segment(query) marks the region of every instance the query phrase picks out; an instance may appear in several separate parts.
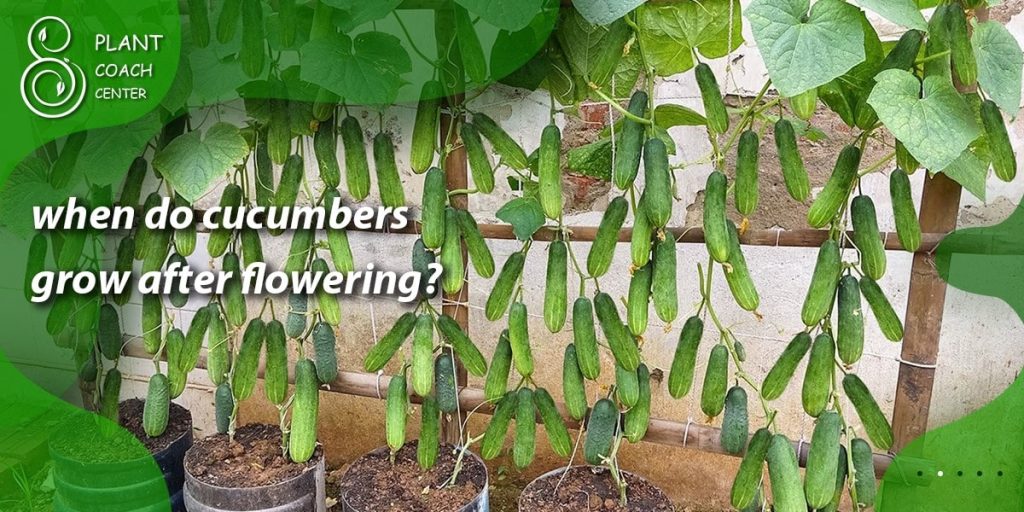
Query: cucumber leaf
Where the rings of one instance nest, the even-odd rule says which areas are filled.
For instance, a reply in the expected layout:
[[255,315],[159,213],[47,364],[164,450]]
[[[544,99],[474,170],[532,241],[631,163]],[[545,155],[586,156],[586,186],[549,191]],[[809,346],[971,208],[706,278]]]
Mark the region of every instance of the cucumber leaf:
[[573,0],[573,5],[588,22],[598,25],[607,25],[623,17],[637,7],[643,4],[646,0]]
[[531,197],[522,197],[511,200],[500,208],[496,213],[497,218],[511,225],[516,238],[523,241],[529,240],[545,223],[545,215],[538,200]]
[[903,27],[925,31],[927,30],[927,23],[924,17],[913,0],[855,0],[859,5],[878,14],[884,18]]
[[651,65],[659,76],[669,76],[686,71],[694,67],[694,52],[698,51],[708,59],[724,57],[743,42],[741,8],[738,0],[706,0],[702,2],[691,1],[674,3],[670,5],[646,4],[638,10],[637,24],[640,28],[640,43]]
[[153,157],[153,167],[161,173],[181,196],[191,203],[202,197],[218,177],[223,176],[248,155],[249,149],[238,128],[230,124],[221,122],[214,125],[202,137],[199,131],[192,131],[176,138],[162,150]]
[[985,162],[970,150],[964,150],[961,155],[941,172],[960,184],[966,190],[982,201],[986,200],[986,183],[989,171],[989,163]]
[[1020,108],[1021,98],[1022,70],[1024,70],[1024,55],[1015,37],[999,22],[985,22],[977,25],[971,41],[978,64],[978,81],[985,93],[1005,112],[1011,116],[1015,116]]
[[[500,29],[515,31],[525,28],[541,10],[547,0],[518,0],[514,1],[502,0],[456,0],[456,2],[489,24]],[[357,3],[375,3],[361,0]]]

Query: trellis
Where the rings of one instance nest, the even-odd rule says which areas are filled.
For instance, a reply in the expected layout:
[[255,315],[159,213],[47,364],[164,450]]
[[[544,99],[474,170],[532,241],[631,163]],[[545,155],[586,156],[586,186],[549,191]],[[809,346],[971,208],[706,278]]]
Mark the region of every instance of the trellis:
[[[932,253],[942,239],[955,229],[962,189],[959,184],[940,173],[924,181],[919,220],[922,230],[922,242],[913,259],[905,319],[905,335],[902,346],[892,422],[895,440],[890,452],[874,455],[876,475],[882,476],[892,461],[893,454],[927,431],[947,284],[939,277]],[[708,452],[727,454],[719,443],[720,429],[708,425],[652,418],[644,442],[697,449]],[[828,231],[811,229],[787,230],[749,230],[739,238],[742,245],[805,248],[817,248],[828,236]],[[490,415],[482,389],[467,387],[467,372],[456,359],[460,414],[444,418],[442,434],[446,442],[458,443],[467,410]],[[380,399],[392,376],[387,375],[342,371],[325,391],[354,396]],[[442,163],[449,190],[466,190],[468,183],[468,165],[466,153],[460,144],[455,144]],[[460,94],[445,98],[440,127],[440,139],[456,141],[464,97]],[[469,330],[469,289],[467,277],[461,291],[455,295],[444,294],[442,312],[454,318],[465,331]],[[515,240],[511,225],[480,224],[480,230],[485,238],[493,240]],[[701,227],[667,228],[681,243],[698,244],[705,242]],[[573,227],[567,242],[593,242],[597,227]],[[139,340],[126,336],[125,356],[151,359]],[[882,233],[886,250],[902,250],[895,233]],[[398,9],[432,8],[430,0],[406,0]],[[800,464],[804,465],[809,447],[808,442],[794,442]],[[466,209],[469,204],[467,195],[452,195],[451,207]],[[555,231],[542,229],[533,236],[534,240],[551,241],[557,235]],[[400,230],[388,229],[387,234],[419,234],[418,224]],[[567,416],[563,403],[558,405],[570,428],[581,428],[580,424]],[[632,229],[626,228],[619,233],[619,243],[629,242]],[[975,12],[979,19],[987,18],[987,9],[980,8]],[[197,367],[206,368],[205,349]],[[671,3],[679,0],[647,0],[653,3]],[[571,0],[560,0],[563,6],[571,5]],[[258,376],[264,376],[262,365]],[[467,251],[463,245],[463,259]]]

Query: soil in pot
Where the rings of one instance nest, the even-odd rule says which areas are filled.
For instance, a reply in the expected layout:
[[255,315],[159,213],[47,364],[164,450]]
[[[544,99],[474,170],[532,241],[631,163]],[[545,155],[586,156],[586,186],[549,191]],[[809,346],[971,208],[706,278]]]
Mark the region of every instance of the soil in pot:
[[143,420],[144,400],[134,398],[123,401],[120,406],[119,419],[121,426],[133,434],[151,453],[155,454],[164,450],[183,435],[192,429],[192,418],[189,411],[176,403],[170,402],[169,417],[166,430],[161,436],[154,438],[148,437],[143,428]]
[[227,434],[217,434],[196,442],[185,458],[185,468],[191,476],[204,483],[227,488],[250,488],[278,484],[296,477],[318,464],[322,455],[322,448],[318,447],[312,458],[304,464],[294,463],[283,454],[281,432],[278,427],[264,424],[250,424],[237,429],[234,441],[229,441]]
[[442,445],[436,465],[428,471],[422,471],[417,460],[417,445],[415,441],[406,444],[397,454],[394,466],[389,459],[389,452],[386,448],[374,450],[351,464],[341,480],[337,490],[340,502],[346,503],[355,510],[379,512],[453,512],[471,504],[487,488],[487,469],[479,459],[467,453],[463,460],[463,466],[454,485],[444,486],[454,471],[457,459],[457,448],[451,445]]
[[562,470],[549,473],[535,480],[524,490],[519,502],[519,511],[524,512],[592,512],[596,511],[615,512],[673,512],[674,508],[667,496],[659,489],[644,479],[629,473],[622,473],[628,485],[627,490],[628,505],[624,507],[619,504],[619,491],[607,469],[587,466],[575,466],[568,469],[564,479]]

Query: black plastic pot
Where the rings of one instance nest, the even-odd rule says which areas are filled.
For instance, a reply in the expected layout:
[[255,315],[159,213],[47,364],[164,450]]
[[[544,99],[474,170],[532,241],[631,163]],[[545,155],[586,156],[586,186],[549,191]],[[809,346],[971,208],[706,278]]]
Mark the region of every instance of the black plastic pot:
[[[183,459],[186,451],[194,444],[190,416],[187,429],[165,449],[151,456],[128,461],[100,463],[79,461],[65,455],[51,447],[50,453],[54,463],[54,510],[62,512],[167,511],[169,496],[171,512],[185,512],[182,490],[184,479]],[[141,480],[140,476],[151,472],[153,460],[158,465],[163,475]]]
[[[542,475],[533,480],[522,492],[519,499],[518,508],[519,512],[531,512],[530,507],[524,504],[524,498],[537,492],[536,488],[548,480],[556,480],[561,479],[566,470],[595,469],[603,471],[608,471],[604,468],[595,468],[592,466],[573,466],[569,468],[562,467]],[[642,483],[649,487],[652,491],[656,493],[660,499],[663,499],[669,510],[673,510],[671,503],[661,490],[642,477],[633,473],[622,471],[621,474],[633,484]]]
[[319,450],[318,459],[315,465],[308,467],[302,474],[278,484],[247,488],[227,488],[209,484],[201,481],[186,471],[183,498],[188,512],[257,511],[288,512],[326,512],[325,465],[322,450]]
[[[485,473],[485,479],[483,483],[482,489],[469,503],[458,509],[450,512],[490,512],[489,503],[489,476]],[[372,510],[362,509],[352,505],[344,495],[339,497],[339,502],[341,506],[341,512],[377,512]],[[390,453],[390,449],[386,446],[375,449],[361,458]],[[486,468],[482,460],[474,453],[467,450],[465,457],[468,459],[472,459],[482,466]],[[343,480],[348,476],[348,472],[359,469],[359,459],[356,462],[352,463],[343,478]]]

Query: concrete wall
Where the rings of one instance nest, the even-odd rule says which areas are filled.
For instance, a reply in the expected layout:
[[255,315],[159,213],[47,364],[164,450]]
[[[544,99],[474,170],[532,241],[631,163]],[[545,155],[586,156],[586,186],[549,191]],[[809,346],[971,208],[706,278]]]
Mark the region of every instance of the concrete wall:
[[[1024,355],[1014,346],[1024,330],[1010,308],[999,300],[948,291],[930,426],[944,425],[989,402],[1010,384],[1024,362]],[[747,247],[744,251],[762,298],[761,319],[738,309],[718,276],[714,299],[724,323],[732,327],[748,350],[747,371],[759,381],[792,336],[802,328],[799,314],[815,255],[814,249]],[[622,449],[623,467],[648,476],[693,510],[727,506],[728,491],[738,460],[691,450],[641,444]],[[320,433],[332,464],[342,465],[383,442],[383,405],[374,400],[322,393]],[[406,308],[393,301],[354,297],[343,301],[345,320],[338,337],[339,361],[345,370],[360,370],[363,355]],[[530,151],[537,146],[548,108],[548,97],[495,87],[475,100],[471,108],[491,114]],[[695,311],[698,299],[696,265],[707,258],[703,245],[681,245],[679,260],[680,319],[672,326],[659,326],[654,315],[643,347],[649,366],[668,371],[682,321]],[[795,204],[782,189],[771,143],[763,143],[762,204],[752,221],[756,228],[802,228],[806,205]],[[869,320],[866,354],[855,370],[865,378],[887,415],[892,410],[900,345],[886,341]],[[1024,190],[1024,177],[1009,184],[991,182],[987,203],[965,196],[961,205],[960,226],[998,224],[1015,206]],[[530,320],[538,386],[560,390],[562,352],[572,331],[549,335],[538,314]],[[358,266],[373,262],[379,267],[407,268],[413,236],[352,235],[351,240]],[[821,111],[815,121],[831,138],[804,146],[814,187],[822,186],[841,147],[850,137],[850,131]],[[680,201],[676,203],[672,226],[697,225],[700,217],[700,193],[711,167],[693,164],[678,172]],[[505,322],[488,323],[481,311],[492,281],[470,274],[470,334],[485,354],[489,355]],[[735,52],[728,93],[748,97],[762,85],[766,71],[756,49],[749,43]],[[678,401],[670,399],[663,383],[654,382],[654,416],[686,422],[718,424],[703,417],[697,402],[700,378],[688,398]],[[202,433],[212,431],[212,394],[205,372],[196,372],[187,392],[179,401],[190,408]],[[777,422],[793,439],[808,438],[814,423],[802,412],[798,385],[773,404],[781,411]],[[888,273],[881,282],[899,312],[905,309],[911,259],[906,253],[890,252]],[[658,82],[657,101],[702,109],[692,72]],[[673,129],[679,148],[673,163],[700,161],[710,149],[702,129]],[[401,169],[407,154],[413,114],[411,107],[396,107],[385,112],[386,129],[395,133]],[[876,200],[882,230],[893,230],[886,175],[866,177],[863,190]],[[620,246],[611,273],[602,279],[602,289],[622,297],[628,288],[629,249]],[[514,195],[501,185],[491,196],[472,196],[469,206],[480,222],[496,222],[493,213]],[[515,480],[525,480],[562,463],[549,455],[542,441],[540,461],[521,475],[500,458],[492,469],[502,471]],[[276,422],[277,410],[262,401],[259,390],[243,407],[243,420]],[[995,10],[994,17],[1008,22],[1018,38],[1024,38],[1023,2],[1013,1]],[[140,360],[128,366],[126,394],[143,395],[151,363]],[[597,225],[607,203],[608,195],[599,193],[593,205],[568,217],[569,225]],[[546,258],[546,245],[537,243],[529,253],[526,276],[543,276]],[[527,278],[526,302],[533,315],[542,311],[543,281]],[[264,250],[269,260],[282,260],[290,240],[264,235]],[[421,177],[406,172],[402,175],[408,200],[416,204],[421,194]],[[520,245],[516,242],[495,241],[490,244],[498,265]],[[718,335],[709,327],[698,360],[698,376]],[[1018,150],[1024,145],[1024,122],[1015,122],[1011,133]],[[376,113],[363,113],[368,139],[377,130]],[[185,322],[204,300],[196,298],[180,313]],[[124,324],[137,326],[138,297]],[[608,355],[600,385],[612,383]],[[189,259],[198,267],[207,263],[208,257],[198,254]],[[573,244],[578,255],[585,258],[588,243]],[[898,31],[879,21],[883,37]],[[480,433],[486,423],[471,421],[471,432]],[[923,173],[912,177],[919,195]],[[212,193],[200,207],[214,203],[219,193]],[[250,300],[251,313],[259,312],[259,300]],[[286,301],[276,300],[276,311],[286,311]],[[714,63],[721,77],[725,58]],[[754,412],[754,427],[765,421]],[[482,386],[481,379],[471,379],[470,386]],[[205,246],[205,237],[200,234],[199,253]],[[368,202],[377,202],[375,189]],[[398,370],[394,362],[386,371]]]

